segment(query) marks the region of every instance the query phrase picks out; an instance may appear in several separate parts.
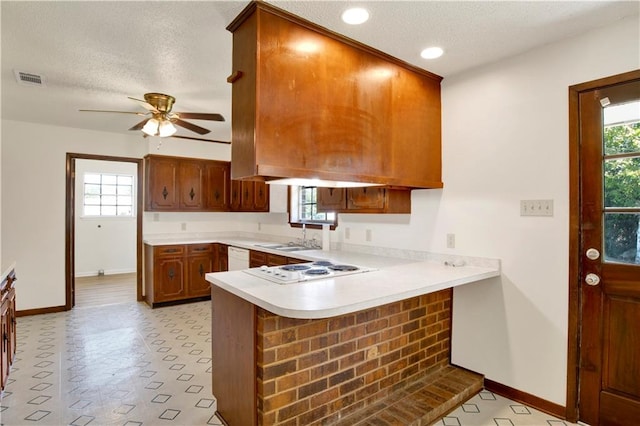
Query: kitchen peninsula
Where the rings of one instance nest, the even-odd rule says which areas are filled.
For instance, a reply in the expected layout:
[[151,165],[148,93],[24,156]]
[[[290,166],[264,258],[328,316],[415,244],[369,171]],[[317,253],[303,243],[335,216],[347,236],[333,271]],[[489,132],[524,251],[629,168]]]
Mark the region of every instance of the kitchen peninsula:
[[429,255],[420,260],[377,256],[339,251],[325,252],[318,250],[303,252],[308,259],[365,265],[377,270],[369,272],[283,285],[240,271],[210,273],[205,276],[212,285],[212,358],[213,393],[218,403],[218,413],[231,425],[256,425],[367,424],[366,418],[386,419],[390,422],[429,424],[481,389],[482,376],[449,366],[452,288],[499,275],[499,262],[452,259]]

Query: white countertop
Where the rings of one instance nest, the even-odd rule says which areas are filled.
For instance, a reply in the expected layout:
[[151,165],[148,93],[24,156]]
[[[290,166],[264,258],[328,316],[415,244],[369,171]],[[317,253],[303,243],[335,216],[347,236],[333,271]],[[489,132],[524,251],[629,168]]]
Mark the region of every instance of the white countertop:
[[[303,319],[326,318],[342,315],[482,280],[500,275],[500,260],[405,251],[408,257],[393,255],[376,255],[370,253],[346,250],[305,250],[286,252],[262,247],[258,245],[273,242],[254,238],[227,236],[172,236],[168,237],[149,237],[144,239],[145,244],[154,245],[218,243],[290,257],[311,260],[327,260],[376,268],[376,271],[297,283],[279,284],[239,271],[208,273],[205,278],[211,283],[239,297],[280,316]],[[464,262],[464,266],[446,266],[445,262],[450,265]],[[388,252],[405,253],[398,250]],[[388,250],[380,249],[384,254]]]
[[[333,317],[382,305],[500,275],[499,267],[464,266],[460,267],[448,266],[436,261],[411,261],[407,259],[388,258],[381,262],[379,256],[369,256],[369,262],[359,264],[380,269],[376,271],[289,284],[279,284],[239,271],[211,273],[206,274],[206,279],[211,283],[239,297],[280,316],[305,319]],[[396,265],[390,266],[396,261],[400,261]]]

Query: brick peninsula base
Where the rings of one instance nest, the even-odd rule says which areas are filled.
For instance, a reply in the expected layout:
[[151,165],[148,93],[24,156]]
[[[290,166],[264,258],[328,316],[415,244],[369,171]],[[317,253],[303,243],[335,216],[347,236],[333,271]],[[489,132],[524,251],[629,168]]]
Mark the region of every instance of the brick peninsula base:
[[230,426],[268,425],[397,424],[427,425],[482,389],[482,377],[450,366],[451,289],[412,298],[353,313],[325,319],[293,319],[276,315],[252,304],[214,285],[212,289],[212,359],[213,393],[217,400],[219,413]]

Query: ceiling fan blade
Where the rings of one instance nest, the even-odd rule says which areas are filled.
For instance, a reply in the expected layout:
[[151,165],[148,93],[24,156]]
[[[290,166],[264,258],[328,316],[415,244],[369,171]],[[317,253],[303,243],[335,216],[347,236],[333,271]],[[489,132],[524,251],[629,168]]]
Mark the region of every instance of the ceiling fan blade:
[[146,113],[138,112],[126,111],[102,110],[82,109],[79,109],[79,111],[84,112],[100,112],[113,113],[132,114],[143,116],[148,114]]
[[223,141],[208,139],[192,137],[176,135],[174,135],[169,137],[175,138],[192,140],[209,142],[227,144],[231,144],[231,142],[229,141]]
[[143,120],[135,125],[129,129],[127,130],[134,131],[141,130],[147,122],[147,121],[151,119],[152,118],[148,118],[144,120]]
[[129,96],[128,98],[135,101],[139,103],[146,109],[150,111],[155,113],[159,113],[160,111],[155,108],[155,107],[144,100],[139,99],[135,98]]
[[200,120],[221,121],[225,121],[224,117],[220,114],[214,113],[204,113],[182,112],[178,112],[180,113],[175,113],[179,118],[184,119],[196,119]]
[[207,129],[193,124],[177,118],[170,120],[175,124],[202,135],[206,134],[210,132],[211,131]]

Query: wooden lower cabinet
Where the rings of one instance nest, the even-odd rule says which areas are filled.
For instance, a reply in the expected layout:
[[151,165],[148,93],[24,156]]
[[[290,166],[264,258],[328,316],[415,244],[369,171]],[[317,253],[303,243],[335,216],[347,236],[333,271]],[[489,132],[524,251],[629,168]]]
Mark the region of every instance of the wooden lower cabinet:
[[260,251],[250,250],[250,267],[259,267],[264,265],[269,266],[278,266],[290,264],[299,263],[310,262],[306,260],[268,253]]
[[161,303],[181,301],[202,298],[208,298],[210,294],[210,287],[205,278],[206,273],[217,271],[216,267],[218,264],[216,260],[217,244],[192,244],[153,246],[145,244],[145,300],[150,306],[154,307]]
[[224,244],[216,244],[217,248],[217,253],[216,260],[217,266],[215,270],[217,272],[228,271],[228,245]]
[[0,289],[0,385],[0,389],[4,389],[8,378],[11,366],[15,358],[16,350],[16,310],[15,301],[16,295],[14,282],[16,281],[15,272],[12,270],[2,282]]

